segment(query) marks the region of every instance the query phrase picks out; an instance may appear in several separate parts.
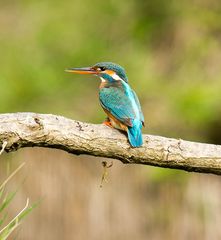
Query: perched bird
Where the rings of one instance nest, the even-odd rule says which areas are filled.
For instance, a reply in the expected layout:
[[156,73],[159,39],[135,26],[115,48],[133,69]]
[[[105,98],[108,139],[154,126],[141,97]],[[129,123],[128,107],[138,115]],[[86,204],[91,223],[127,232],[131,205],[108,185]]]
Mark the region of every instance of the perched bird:
[[91,74],[100,77],[101,81],[99,92],[99,99],[102,107],[105,112],[108,116],[104,124],[127,132],[128,138],[130,143],[132,147],[139,147],[143,144],[142,133],[142,126],[144,126],[144,118],[138,98],[135,92],[131,88],[128,83],[128,79],[124,69],[120,65],[110,62],[102,62],[98,63],[91,67],[79,68],[72,68],[65,70],[68,72],[83,74]]

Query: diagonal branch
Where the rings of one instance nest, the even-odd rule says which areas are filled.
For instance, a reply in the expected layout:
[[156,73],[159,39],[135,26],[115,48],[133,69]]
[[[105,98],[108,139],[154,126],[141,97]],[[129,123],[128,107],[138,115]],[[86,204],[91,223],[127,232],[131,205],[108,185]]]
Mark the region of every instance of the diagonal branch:
[[144,145],[140,148],[131,148],[125,135],[116,130],[100,124],[90,124],[68,119],[61,116],[57,116],[48,114],[26,113],[13,113],[9,114],[0,114],[0,144],[7,143],[7,146],[3,146],[6,152],[13,151],[23,147],[33,147],[35,146],[61,149],[74,154],[86,154],[117,159],[125,163],[130,163],[143,164],[169,168],[182,169],[188,171],[207,173],[211,173],[221,175],[221,146],[187,141],[150,135],[144,135]]

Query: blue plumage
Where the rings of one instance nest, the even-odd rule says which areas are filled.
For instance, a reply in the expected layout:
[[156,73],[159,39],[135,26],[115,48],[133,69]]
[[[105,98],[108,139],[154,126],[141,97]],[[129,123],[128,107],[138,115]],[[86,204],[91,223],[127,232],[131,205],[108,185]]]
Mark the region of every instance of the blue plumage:
[[110,112],[112,115],[123,123],[128,124],[126,125],[131,126],[131,118],[134,118],[135,115],[134,110],[132,107],[130,99],[124,94],[123,89],[119,87],[112,86],[110,87],[105,87],[100,89],[99,94],[99,99],[101,104],[103,108]]
[[[99,93],[99,97],[102,107],[109,112],[118,120],[127,126],[128,137],[130,144],[134,147],[138,147],[143,144],[142,133],[142,126],[144,122],[144,118],[141,109],[139,101],[135,93],[126,82],[119,82],[115,81],[115,83],[110,84],[106,84],[100,89]],[[118,128],[122,128],[115,125]]]
[[101,78],[101,82],[99,94],[100,103],[106,113],[107,113],[108,117],[107,121],[104,122],[109,126],[120,129],[127,132],[129,141],[132,147],[139,147],[143,144],[142,133],[142,126],[144,126],[144,117],[141,108],[139,100],[135,92],[131,88],[128,83],[128,79],[124,69],[117,64],[110,62],[102,62],[96,64],[92,67],[80,68],[71,68],[66,71],[83,74],[93,74],[98,76]]
[[141,128],[142,130],[142,124],[140,120],[136,119],[135,118],[132,122],[133,127],[128,127],[128,137],[130,144],[134,147],[138,147],[142,145],[143,143],[142,133]]

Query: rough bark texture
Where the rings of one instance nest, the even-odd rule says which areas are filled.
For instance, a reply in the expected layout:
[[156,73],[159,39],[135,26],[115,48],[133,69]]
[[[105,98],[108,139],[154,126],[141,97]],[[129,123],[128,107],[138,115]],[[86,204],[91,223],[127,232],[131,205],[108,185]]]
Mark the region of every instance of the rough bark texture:
[[144,164],[162,167],[180,169],[190,171],[206,173],[221,174],[221,146],[216,145],[192,142],[182,140],[150,135],[144,135],[144,145],[140,148],[131,148],[125,135],[117,130],[113,129],[101,124],[90,124],[68,119],[61,116],[57,116],[48,114],[26,113],[12,113],[10,114],[0,114],[0,142],[6,152],[14,151],[23,147],[33,147],[35,146],[61,149],[74,154],[86,154],[117,159],[125,163],[129,163]]

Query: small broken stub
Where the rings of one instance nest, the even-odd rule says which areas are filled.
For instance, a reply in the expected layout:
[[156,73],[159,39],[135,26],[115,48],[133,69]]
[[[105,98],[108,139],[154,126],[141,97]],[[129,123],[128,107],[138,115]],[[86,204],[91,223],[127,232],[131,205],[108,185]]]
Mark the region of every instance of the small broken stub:
[[82,126],[78,120],[77,123],[77,127],[79,130],[80,131],[84,131]]
[[42,129],[43,129],[43,124],[41,120],[38,116],[35,116],[34,119],[35,123],[38,124],[39,128]]

